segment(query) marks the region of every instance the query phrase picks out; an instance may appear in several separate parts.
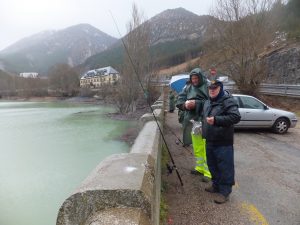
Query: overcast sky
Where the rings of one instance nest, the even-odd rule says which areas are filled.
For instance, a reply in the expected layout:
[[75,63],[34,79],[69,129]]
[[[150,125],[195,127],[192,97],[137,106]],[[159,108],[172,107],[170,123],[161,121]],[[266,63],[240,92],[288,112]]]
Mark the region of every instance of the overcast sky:
[[120,38],[109,12],[111,11],[116,20],[122,36],[126,34],[126,25],[130,19],[132,3],[135,2],[139,8],[148,19],[159,13],[167,9],[172,9],[182,7],[198,15],[203,15],[208,14],[213,2],[213,0],[127,0],[0,0],[0,50],[10,45],[23,38],[42,31],[52,29],[57,30],[81,23],[87,23],[116,38]]

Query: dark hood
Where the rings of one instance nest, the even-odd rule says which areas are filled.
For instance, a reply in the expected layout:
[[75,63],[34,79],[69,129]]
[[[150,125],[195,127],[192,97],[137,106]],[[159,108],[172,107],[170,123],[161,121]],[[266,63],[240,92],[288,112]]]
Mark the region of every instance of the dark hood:
[[223,94],[219,99],[221,100],[226,99],[232,97],[231,93],[227,90],[222,90]]
[[207,86],[207,81],[206,77],[200,68],[196,68],[192,70],[189,75],[190,79],[190,83],[191,81],[191,77],[195,75],[198,76],[199,80],[199,85],[196,86],[199,87],[200,87],[204,85],[206,88]]

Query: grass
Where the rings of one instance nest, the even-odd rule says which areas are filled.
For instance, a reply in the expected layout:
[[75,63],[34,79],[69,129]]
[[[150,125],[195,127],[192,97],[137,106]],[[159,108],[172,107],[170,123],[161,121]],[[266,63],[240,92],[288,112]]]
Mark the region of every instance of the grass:
[[161,155],[162,153],[161,160],[161,165],[162,173],[165,173],[167,169],[167,165],[169,161],[169,155],[168,155],[166,147],[164,143],[163,142],[162,148]]
[[165,197],[162,195],[161,194],[160,209],[160,224],[166,224],[168,213],[168,207],[166,203]]
[[[168,213],[168,206],[166,202],[165,195],[165,193],[167,189],[167,184],[166,182],[162,180],[161,186],[161,190],[160,209],[160,224],[166,224]],[[162,147],[161,166],[162,174],[165,174],[167,171],[167,166],[166,166],[169,160],[169,158],[165,144],[163,144]]]

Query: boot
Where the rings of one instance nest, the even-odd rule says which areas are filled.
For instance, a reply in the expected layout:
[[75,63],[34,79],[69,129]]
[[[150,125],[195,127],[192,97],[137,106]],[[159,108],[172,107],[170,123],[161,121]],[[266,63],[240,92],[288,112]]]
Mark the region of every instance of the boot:
[[203,176],[201,179],[202,182],[207,183],[211,181],[211,179],[209,177]]
[[218,204],[222,204],[228,201],[229,200],[229,196],[225,196],[221,194],[217,194],[214,199],[214,202]]
[[219,192],[218,189],[212,186],[205,188],[205,191],[211,193],[218,193]]
[[202,176],[204,175],[200,172],[194,169],[193,168],[190,172],[191,174],[196,175]]

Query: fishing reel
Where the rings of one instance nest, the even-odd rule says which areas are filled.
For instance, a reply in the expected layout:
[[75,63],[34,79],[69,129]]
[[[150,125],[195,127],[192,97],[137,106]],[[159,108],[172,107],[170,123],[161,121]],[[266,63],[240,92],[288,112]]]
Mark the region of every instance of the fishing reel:
[[174,169],[174,165],[172,165],[172,166],[167,163],[166,165],[168,172],[168,176],[170,173],[171,175]]

